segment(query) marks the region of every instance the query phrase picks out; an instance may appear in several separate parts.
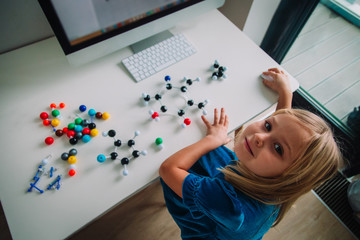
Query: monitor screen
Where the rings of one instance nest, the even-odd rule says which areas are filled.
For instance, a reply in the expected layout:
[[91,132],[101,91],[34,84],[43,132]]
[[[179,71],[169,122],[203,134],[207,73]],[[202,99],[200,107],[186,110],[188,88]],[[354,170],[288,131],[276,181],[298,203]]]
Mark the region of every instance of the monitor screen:
[[[76,65],[90,61],[99,57],[103,56],[167,29],[177,24],[181,20],[181,16],[186,17],[221,6],[224,0],[38,0],[64,52],[68,57],[69,61]],[[69,56],[75,58],[84,58],[72,61]],[[94,46],[100,49],[90,49]]]

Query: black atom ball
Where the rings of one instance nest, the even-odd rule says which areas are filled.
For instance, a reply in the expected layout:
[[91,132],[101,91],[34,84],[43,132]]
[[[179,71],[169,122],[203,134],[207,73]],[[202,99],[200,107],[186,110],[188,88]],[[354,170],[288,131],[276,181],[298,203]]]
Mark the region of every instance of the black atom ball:
[[64,152],[61,156],[61,159],[66,161],[67,159],[68,161],[69,154],[65,152],[65,154]]
[[75,156],[77,154],[77,150],[74,148],[72,148],[69,152],[69,156]]
[[71,138],[69,141],[70,144],[73,145],[74,145],[78,143],[78,139],[76,138]]
[[181,92],[186,92],[187,91],[187,87],[185,86],[183,86],[180,88]]
[[156,100],[160,100],[162,98],[160,94],[156,94],[155,97]]
[[180,110],[179,109],[178,114],[180,117],[184,115],[185,113],[185,111],[184,110]]
[[81,124],[84,128],[85,127],[89,124],[88,120],[84,119],[83,120]]
[[89,123],[88,125],[89,129],[95,129],[96,128],[96,124],[94,123]]
[[122,157],[121,162],[122,165],[129,164],[129,161],[131,161],[127,158],[123,158]]
[[166,88],[167,90],[171,90],[172,88],[172,84],[168,83],[167,85],[166,83]]
[[164,106],[161,106],[161,110],[162,112],[166,112],[168,110],[166,106],[162,105]]
[[112,152],[110,155],[112,160],[115,160],[117,158],[118,154],[116,152]]
[[116,131],[114,130],[109,130],[108,132],[108,136],[113,137],[116,135]]
[[120,147],[122,143],[121,144],[121,140],[116,140],[115,142],[114,140],[114,144],[116,147]]
[[137,150],[136,150],[132,152],[133,157],[135,157],[136,158],[140,156],[140,152]]
[[150,101],[151,98],[150,95],[146,95],[148,96],[144,97],[145,102],[146,101]]
[[128,141],[128,146],[130,147],[134,145],[135,145],[135,141],[132,139]]
[[83,135],[82,132],[76,132],[74,136],[75,138],[79,140],[80,139],[81,139]]

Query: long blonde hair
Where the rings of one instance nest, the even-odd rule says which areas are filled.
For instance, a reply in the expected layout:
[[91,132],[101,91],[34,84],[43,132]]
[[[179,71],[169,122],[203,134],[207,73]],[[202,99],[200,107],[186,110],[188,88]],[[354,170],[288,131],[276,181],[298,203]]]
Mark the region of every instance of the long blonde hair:
[[272,178],[258,176],[245,167],[239,160],[233,165],[229,165],[221,170],[225,175],[225,180],[229,182],[236,188],[253,198],[266,204],[279,205],[279,213],[273,225],[277,225],[283,218],[285,214],[299,197],[333,176],[338,169],[342,160],[341,154],[332,133],[330,128],[323,119],[308,111],[297,109],[282,109],[275,112],[272,116],[280,114],[289,114],[297,119],[300,125],[308,130],[312,133],[310,139],[297,159],[280,175]]

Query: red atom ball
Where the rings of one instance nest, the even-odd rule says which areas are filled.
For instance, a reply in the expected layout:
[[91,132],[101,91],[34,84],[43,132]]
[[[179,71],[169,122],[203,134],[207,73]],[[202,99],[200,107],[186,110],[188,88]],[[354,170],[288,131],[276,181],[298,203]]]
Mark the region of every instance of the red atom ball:
[[45,142],[47,145],[51,145],[54,141],[55,140],[51,137],[47,137],[45,140]]
[[48,118],[48,114],[46,112],[42,112],[40,115],[40,118],[44,120]]
[[88,128],[84,128],[82,132],[84,136],[85,135],[89,135],[90,133],[90,129]]
[[190,125],[191,124],[191,120],[188,118],[187,117],[184,121],[184,122],[186,125]]
[[50,106],[50,108],[53,108],[51,109],[56,108],[56,104],[55,103],[51,103]]
[[73,169],[69,170],[68,174],[71,176],[74,176],[76,172],[74,171],[76,170]]
[[71,130],[67,132],[67,135],[69,138],[74,137],[75,133],[75,131]]
[[64,108],[65,106],[65,104],[64,103],[60,103],[59,106],[60,108]]
[[63,133],[67,133],[68,132],[68,128],[66,127],[63,128]]
[[44,120],[43,123],[44,126],[49,126],[50,125],[50,121],[48,120]]
[[159,117],[159,114],[156,112],[155,111],[152,115],[152,118],[155,119],[157,117]]

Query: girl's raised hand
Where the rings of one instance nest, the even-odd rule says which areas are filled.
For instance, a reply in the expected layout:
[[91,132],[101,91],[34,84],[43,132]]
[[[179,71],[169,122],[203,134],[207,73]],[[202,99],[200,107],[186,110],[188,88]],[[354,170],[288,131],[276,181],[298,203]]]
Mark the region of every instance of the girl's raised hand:
[[269,76],[274,80],[263,79],[263,81],[264,85],[265,85],[273,90],[279,94],[282,94],[290,92],[291,93],[290,83],[288,77],[284,72],[285,71],[280,70],[277,68],[270,68],[272,69],[268,69],[268,71],[262,73],[264,74],[262,75]]
[[[263,80],[264,85],[265,85],[270,88],[274,91],[278,93],[279,96],[277,105],[276,110],[283,109],[287,109],[291,108],[292,104],[292,93],[290,85],[290,82],[287,75],[283,71],[278,69],[279,68],[272,68],[267,71],[268,72],[262,72],[265,77]],[[271,76],[272,80],[264,79]]]
[[228,128],[229,122],[228,117],[225,113],[225,112],[224,108],[221,108],[220,116],[219,116],[217,107],[214,110],[214,121],[212,125],[208,120],[207,120],[205,116],[201,116],[202,119],[207,128],[207,133],[206,137],[211,138],[214,144],[218,147],[226,144],[230,142],[231,140],[227,133],[228,133]]

